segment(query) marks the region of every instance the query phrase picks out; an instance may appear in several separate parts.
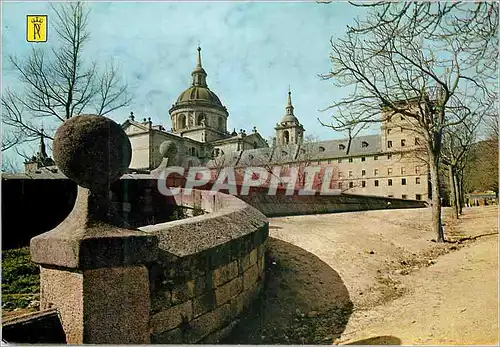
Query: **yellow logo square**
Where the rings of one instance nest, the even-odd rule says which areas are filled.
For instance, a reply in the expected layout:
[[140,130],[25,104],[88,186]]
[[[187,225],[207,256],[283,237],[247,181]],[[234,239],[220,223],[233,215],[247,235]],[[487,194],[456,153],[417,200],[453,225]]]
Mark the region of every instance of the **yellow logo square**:
[[27,15],[27,42],[47,42],[47,29],[48,15]]

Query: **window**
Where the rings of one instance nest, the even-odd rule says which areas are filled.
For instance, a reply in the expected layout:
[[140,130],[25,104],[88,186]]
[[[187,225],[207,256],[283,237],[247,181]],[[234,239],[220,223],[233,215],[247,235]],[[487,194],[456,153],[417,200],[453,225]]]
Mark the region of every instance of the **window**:
[[388,148],[392,148],[392,141],[388,141],[387,146]]
[[353,162],[353,158],[349,158],[349,162],[352,163]]
[[407,195],[403,194],[402,197],[402,199],[407,199]]
[[363,162],[367,160],[366,159],[365,157],[361,157],[361,161]]
[[205,117],[204,113],[200,113],[197,118],[196,123],[197,126],[199,126],[203,125],[205,121]]
[[339,178],[343,178],[343,173],[342,172],[338,172],[338,176]]
[[400,127],[400,131],[403,132],[404,132],[404,128],[402,127]]
[[378,172],[379,173],[378,169],[374,169],[374,176],[378,176]]
[[401,183],[402,185],[406,185],[406,178],[402,178],[401,181]]
[[403,115],[402,117],[401,115],[400,120],[403,121],[404,119]]
[[415,167],[415,174],[420,174],[420,167],[416,166],[418,167]]
[[375,180],[374,183],[374,184],[377,188],[379,185],[379,180]]
[[404,147],[406,143],[406,140],[405,139],[401,139],[401,146]]
[[389,198],[392,198],[394,196],[392,195],[388,195]]
[[339,182],[338,185],[338,189],[342,189],[342,182]]
[[374,160],[378,160],[378,156],[374,156]]
[[388,154],[387,157],[388,161],[389,160],[392,158],[392,154]]
[[366,171],[364,170],[362,170],[361,175],[364,176],[366,175]]
[[415,140],[415,145],[420,145],[420,142],[418,137],[416,137]]
[[416,200],[421,200],[422,198],[421,194],[416,194]]
[[368,147],[368,143],[365,141],[363,141],[362,144],[362,148],[364,148]]
[[415,182],[416,184],[420,184],[420,177],[416,177],[415,180]]
[[388,168],[387,171],[389,176],[390,175],[392,174],[392,168]]
[[388,182],[388,186],[392,186],[392,179],[389,179]]
[[187,126],[186,118],[184,114],[182,114],[178,116],[177,123],[177,128],[180,129],[185,129]]
[[406,171],[404,167],[401,167],[401,174],[404,175],[405,175]]
[[388,128],[390,129],[387,129],[387,135],[389,135],[391,133],[392,129]]
[[324,152],[325,150],[325,148],[321,146],[319,148],[319,152]]
[[352,171],[348,171],[348,177],[351,178],[352,176]]
[[349,182],[349,188],[353,188],[353,182]]
[[363,188],[366,187],[366,181],[362,181],[362,186]]
[[345,149],[345,145],[341,144],[339,144],[339,150],[344,150]]
[[337,159],[338,163],[342,163],[342,159],[338,159],[338,161]]
[[283,136],[284,144],[288,144],[290,139],[290,136],[288,131],[284,131]]

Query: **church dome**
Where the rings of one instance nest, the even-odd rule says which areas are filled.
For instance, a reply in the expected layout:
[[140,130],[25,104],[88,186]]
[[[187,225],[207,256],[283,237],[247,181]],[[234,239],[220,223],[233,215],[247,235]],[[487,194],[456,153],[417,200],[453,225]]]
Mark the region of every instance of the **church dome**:
[[177,106],[181,106],[184,104],[198,103],[225,109],[220,100],[218,96],[212,91],[208,88],[206,80],[207,74],[202,66],[201,59],[201,49],[202,48],[198,47],[198,60],[197,64],[195,68],[191,74],[192,78],[192,82],[191,86],[181,93],[177,99],[174,108]]
[[204,101],[211,104],[216,105],[220,107],[224,107],[216,94],[206,87],[200,86],[191,86],[183,92],[180,95],[177,100],[177,103],[180,103],[194,101]]

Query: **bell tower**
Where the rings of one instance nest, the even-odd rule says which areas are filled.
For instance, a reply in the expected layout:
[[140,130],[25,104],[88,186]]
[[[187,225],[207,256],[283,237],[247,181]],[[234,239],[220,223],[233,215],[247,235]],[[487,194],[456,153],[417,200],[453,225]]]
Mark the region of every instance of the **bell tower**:
[[294,115],[294,108],[292,104],[291,97],[291,92],[289,88],[288,95],[287,104],[285,110],[285,114],[279,123],[277,123],[275,128],[276,132],[276,141],[277,145],[298,144],[302,143],[305,131],[302,125]]

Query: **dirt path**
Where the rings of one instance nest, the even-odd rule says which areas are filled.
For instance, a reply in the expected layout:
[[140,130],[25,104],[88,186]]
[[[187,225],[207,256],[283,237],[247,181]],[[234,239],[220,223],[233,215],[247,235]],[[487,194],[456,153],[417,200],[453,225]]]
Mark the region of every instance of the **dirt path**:
[[[498,279],[498,243],[497,235],[479,237],[476,241],[471,240],[460,243],[437,244],[429,241],[434,237],[429,227],[430,212],[427,208],[416,210],[380,211],[277,218],[270,219],[271,236],[297,246],[314,255],[338,273],[339,277],[346,288],[354,309],[337,343],[353,341],[369,344],[441,344],[445,343],[466,344],[490,344],[497,341],[498,311],[497,287]],[[453,223],[445,210],[445,230],[449,239],[457,239],[498,233],[497,207],[466,209],[459,224]],[[310,291],[298,295],[311,296]]]
[[353,313],[340,341],[359,341],[381,336],[392,336],[393,340],[398,339],[400,344],[429,344],[498,345],[498,235],[483,238],[466,247],[438,258],[437,263],[430,267],[419,270],[406,277],[404,284],[413,291],[385,305],[377,306],[372,309]]

